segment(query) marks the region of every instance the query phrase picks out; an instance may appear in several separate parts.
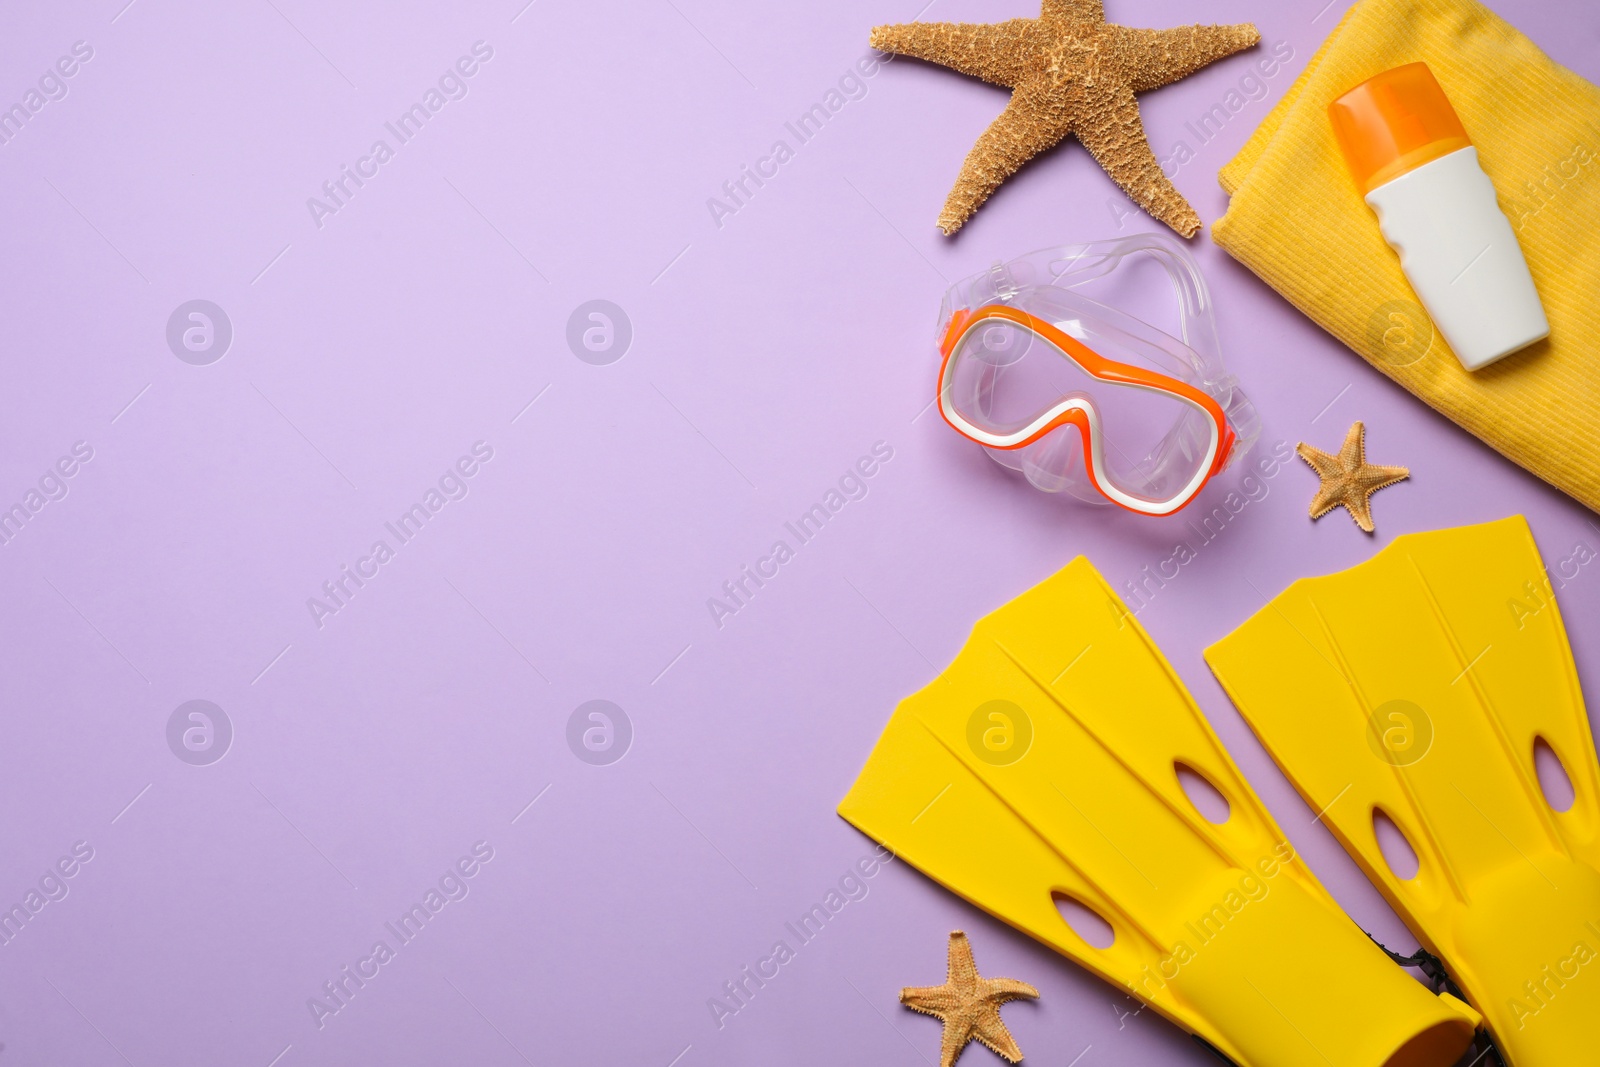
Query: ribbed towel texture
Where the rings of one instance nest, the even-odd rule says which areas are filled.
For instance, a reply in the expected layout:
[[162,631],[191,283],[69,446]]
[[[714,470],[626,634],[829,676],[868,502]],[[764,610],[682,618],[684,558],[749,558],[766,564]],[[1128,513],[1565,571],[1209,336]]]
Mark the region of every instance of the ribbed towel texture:
[[[1361,0],[1349,12],[1219,179],[1232,200],[1211,231],[1215,242],[1377,369],[1512,460],[1596,510],[1600,510],[1600,89],[1546,57],[1532,42],[1476,0]],[[1428,64],[1458,112],[1521,244],[1551,325],[1551,337],[1475,373],[1465,370],[1434,329],[1346,169],[1326,113],[1330,101],[1375,74],[1418,59]]]

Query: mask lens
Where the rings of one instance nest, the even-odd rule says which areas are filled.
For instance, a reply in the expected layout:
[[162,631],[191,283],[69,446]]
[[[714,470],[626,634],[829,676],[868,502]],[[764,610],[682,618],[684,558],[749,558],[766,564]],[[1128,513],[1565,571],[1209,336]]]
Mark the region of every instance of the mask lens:
[[1060,352],[1022,325],[1005,319],[995,318],[979,322],[965,333],[951,359],[952,396],[957,411],[969,422],[991,434],[1008,435],[1025,431],[1031,422],[1045,415],[1054,402],[1074,386],[1063,379]]
[[1174,397],[1166,406],[1167,416],[1164,426],[1147,424],[1134,428],[1123,422],[1108,419],[1111,425],[1121,427],[1123,432],[1106,432],[1103,458],[1102,477],[1128,495],[1150,502],[1169,500],[1181,492],[1209,465],[1213,422],[1202,412]]
[[[1101,474],[1123,490],[1145,498],[1161,498],[1183,487],[1196,471],[1208,438],[1209,419],[1192,405],[1170,391],[1150,389],[1134,385],[1100,383],[1093,393],[1102,431]],[[1156,479],[1155,471],[1169,470],[1170,479]],[[1173,457],[1184,460],[1175,464]]]
[[[1064,348],[1025,325],[1003,318],[986,318],[973,325],[959,341],[948,370],[953,407],[962,418],[984,432],[1003,438],[1020,438],[1037,432],[1071,403],[1092,409],[1099,432],[1098,476],[1124,494],[1160,503],[1183,491],[1206,464],[1213,431],[1209,415],[1169,389],[1096,378]],[[1050,323],[1107,361],[1164,375],[1172,373],[1171,358],[1160,352],[1145,353],[1137,339],[1071,315]],[[1080,470],[1054,469],[1069,462],[1081,468],[1080,449],[1060,446],[1039,450],[1040,441],[1028,450],[1039,451],[1028,477],[1074,481]],[[1079,435],[1075,428],[1061,427],[1050,438]]]

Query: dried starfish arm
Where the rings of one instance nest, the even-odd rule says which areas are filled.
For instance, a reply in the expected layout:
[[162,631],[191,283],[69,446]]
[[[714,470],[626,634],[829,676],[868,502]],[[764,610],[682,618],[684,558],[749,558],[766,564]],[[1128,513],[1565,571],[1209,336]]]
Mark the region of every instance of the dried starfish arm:
[[1348,509],[1359,527],[1365,532],[1370,533],[1374,532],[1375,526],[1371,511],[1371,502],[1370,497],[1363,497],[1349,502]]
[[995,1011],[991,1025],[973,1034],[976,1040],[989,1049],[1009,1062],[1015,1064],[1023,1058],[1023,1052]]
[[1098,22],[1104,20],[1103,0],[1044,0],[1042,7],[1042,17],[1048,19]]
[[1165,175],[1148,143],[1133,91],[1125,85],[1111,84],[1102,87],[1094,106],[1089,107],[1074,132],[1107,173],[1133,200],[1182,236],[1191,237],[1199,230],[1201,223],[1197,214]]
[[1409,468],[1397,466],[1369,465],[1366,472],[1356,480],[1358,485],[1369,492],[1373,492],[1409,478]]
[[1013,88],[1023,77],[1025,57],[1031,46],[1031,33],[1035,20],[1019,18],[995,24],[951,23],[913,23],[878,26],[871,31],[870,45],[879,50],[929,61],[1007,88]]
[[939,1014],[953,1010],[962,1002],[944,986],[938,987],[910,987],[903,989],[900,995],[901,1003],[914,1010],[928,1014]]
[[1021,998],[1038,998],[1040,994],[1037,989],[1030,984],[1018,980],[1006,978],[985,979],[989,984],[989,989],[999,997],[1001,1003]]
[[1249,23],[1233,25],[1198,25],[1156,30],[1119,27],[1114,46],[1125,56],[1123,68],[1131,72],[1131,87],[1134,92],[1142,92],[1176,82],[1215,61],[1258,44],[1261,36],[1255,26]]
[[956,1028],[947,1026],[941,1039],[940,1058],[940,1067],[952,1067],[963,1051],[967,1040],[959,1036]]
[[980,137],[967,157],[938,219],[938,226],[947,235],[955,233],[996,189],[1030,159],[1060,142],[1071,131],[1064,115],[1047,103],[1044,94],[1030,92],[1026,83],[1018,89],[1007,106]]

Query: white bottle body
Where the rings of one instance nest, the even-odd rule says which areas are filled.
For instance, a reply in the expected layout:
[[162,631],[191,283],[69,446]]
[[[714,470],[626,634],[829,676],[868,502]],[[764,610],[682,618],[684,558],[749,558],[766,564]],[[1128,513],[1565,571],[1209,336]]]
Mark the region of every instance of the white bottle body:
[[1476,370],[1549,335],[1549,325],[1513,229],[1497,202],[1493,185],[1478,163],[1476,148],[1468,146],[1435,159],[1372,190],[1364,199],[1375,210],[1384,238],[1400,257],[1402,268],[1441,335],[1468,370]]

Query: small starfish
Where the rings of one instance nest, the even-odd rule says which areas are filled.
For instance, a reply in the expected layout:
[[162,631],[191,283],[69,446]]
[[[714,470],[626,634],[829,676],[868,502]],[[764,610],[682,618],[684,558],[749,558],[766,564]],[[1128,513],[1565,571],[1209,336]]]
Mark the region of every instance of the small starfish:
[[979,977],[966,934],[958,930],[951,933],[948,948],[947,983],[937,987],[905,987],[900,994],[901,1003],[914,1010],[940,1018],[944,1023],[940,1067],[951,1067],[969,1042],[975,1039],[1010,1062],[1017,1063],[1024,1056],[1000,1018],[999,1007],[1005,1002],[1023,997],[1038,998],[1039,992],[1028,983],[1006,978],[987,979]]
[[1407,467],[1370,465],[1366,462],[1364,448],[1364,424],[1358,420],[1352,425],[1337,455],[1329,454],[1302,442],[1295,451],[1318,473],[1321,483],[1309,509],[1311,518],[1316,519],[1338,506],[1344,506],[1364,532],[1372,533],[1374,529],[1370,501],[1371,494],[1410,476]]
[[939,217],[938,226],[947,235],[955,233],[999,185],[1032,158],[1074,133],[1112,178],[1139,205],[1186,238],[1200,229],[1200,218],[1164,174],[1148,142],[1134,94],[1175,82],[1216,60],[1258,43],[1261,35],[1252,24],[1184,27],[1160,30],[1129,28],[1105,22],[1102,0],[1044,0],[1039,19],[1016,18],[996,24],[918,23],[880,26],[872,30],[870,44],[877,49],[931,61],[1014,91],[1009,104],[972,148]]

